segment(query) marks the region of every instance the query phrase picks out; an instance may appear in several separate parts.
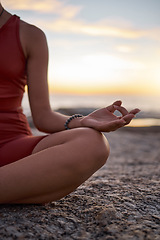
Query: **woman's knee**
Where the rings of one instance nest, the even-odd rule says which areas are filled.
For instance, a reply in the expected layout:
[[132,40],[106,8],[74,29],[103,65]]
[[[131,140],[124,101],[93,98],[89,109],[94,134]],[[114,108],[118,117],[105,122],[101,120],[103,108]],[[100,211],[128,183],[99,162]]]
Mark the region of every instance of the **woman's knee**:
[[110,150],[108,141],[107,140],[105,136],[101,133],[93,129],[89,128],[81,128],[83,129],[79,129],[79,133],[78,135],[81,140],[83,146],[84,164],[86,165],[90,165],[90,166],[94,165],[95,168],[99,168],[105,164],[108,158]]

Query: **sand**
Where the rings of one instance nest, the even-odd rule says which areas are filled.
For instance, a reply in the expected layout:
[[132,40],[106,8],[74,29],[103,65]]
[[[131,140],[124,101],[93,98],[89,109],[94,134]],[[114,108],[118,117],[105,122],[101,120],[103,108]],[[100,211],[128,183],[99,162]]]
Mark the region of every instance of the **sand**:
[[123,129],[112,133],[106,134],[111,146],[111,154],[105,166],[103,167],[74,192],[61,200],[54,203],[41,206],[35,205],[0,206],[0,239],[38,239],[42,240],[53,239],[63,239],[67,240],[72,239],[99,239],[112,240],[116,239],[121,240],[159,240],[160,238],[160,158],[160,130],[154,131],[148,128],[144,129]]

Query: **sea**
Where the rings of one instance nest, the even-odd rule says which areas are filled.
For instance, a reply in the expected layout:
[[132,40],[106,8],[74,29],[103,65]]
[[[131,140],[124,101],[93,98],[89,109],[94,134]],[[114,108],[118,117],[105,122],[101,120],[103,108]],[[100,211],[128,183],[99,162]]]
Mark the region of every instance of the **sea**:
[[[72,108],[77,109],[76,114],[78,110],[78,108],[95,108],[95,109],[108,106],[117,100],[122,100],[123,106],[127,108],[127,110],[130,110],[135,108],[139,108],[141,111],[134,120],[130,124],[131,127],[141,127],[156,126],[160,126],[160,96],[155,95],[157,96],[150,95],[152,96],[136,95],[112,95],[108,94],[102,95],[79,95],[59,94],[50,94],[50,103],[53,110]],[[22,103],[23,108],[24,112],[27,116],[31,115],[28,98],[27,93],[25,93],[24,96]]]

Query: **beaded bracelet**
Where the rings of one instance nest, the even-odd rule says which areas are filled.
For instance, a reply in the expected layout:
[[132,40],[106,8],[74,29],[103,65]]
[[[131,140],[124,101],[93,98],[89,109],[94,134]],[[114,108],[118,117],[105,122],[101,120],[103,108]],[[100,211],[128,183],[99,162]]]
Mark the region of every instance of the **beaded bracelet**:
[[83,117],[83,115],[79,114],[75,114],[73,115],[69,118],[67,120],[64,125],[66,130],[70,129],[68,126],[69,122],[74,119],[76,118]]

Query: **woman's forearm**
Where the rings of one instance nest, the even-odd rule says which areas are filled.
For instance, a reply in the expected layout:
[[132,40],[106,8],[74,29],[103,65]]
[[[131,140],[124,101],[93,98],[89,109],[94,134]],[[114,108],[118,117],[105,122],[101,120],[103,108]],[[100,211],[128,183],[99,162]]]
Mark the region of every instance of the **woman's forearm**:
[[[87,127],[92,128],[100,132],[107,132],[114,131],[130,123],[130,122],[134,117],[140,110],[138,109],[134,109],[129,112],[122,105],[121,107],[122,102],[118,100],[109,106],[104,108],[98,109],[95,111],[86,116],[71,119],[68,123],[67,119],[71,116],[67,116],[51,110],[51,108],[47,110],[47,108],[43,108],[43,110],[34,117],[34,122],[36,127],[41,131],[48,133],[52,133],[61,131],[65,130],[65,124],[67,120],[68,125],[66,126],[70,128],[70,129],[74,128],[83,127]],[[116,116],[114,113],[117,109],[121,114],[121,117]]]
[[[34,123],[38,130],[44,132],[48,133],[52,133],[61,131],[65,130],[65,126],[64,125],[67,120],[70,116],[64,115],[60,113],[50,110],[48,111],[44,111],[43,113],[39,114],[39,116],[34,119]],[[77,118],[75,119],[74,119],[68,124],[69,128],[74,128],[81,127],[81,118]]]

